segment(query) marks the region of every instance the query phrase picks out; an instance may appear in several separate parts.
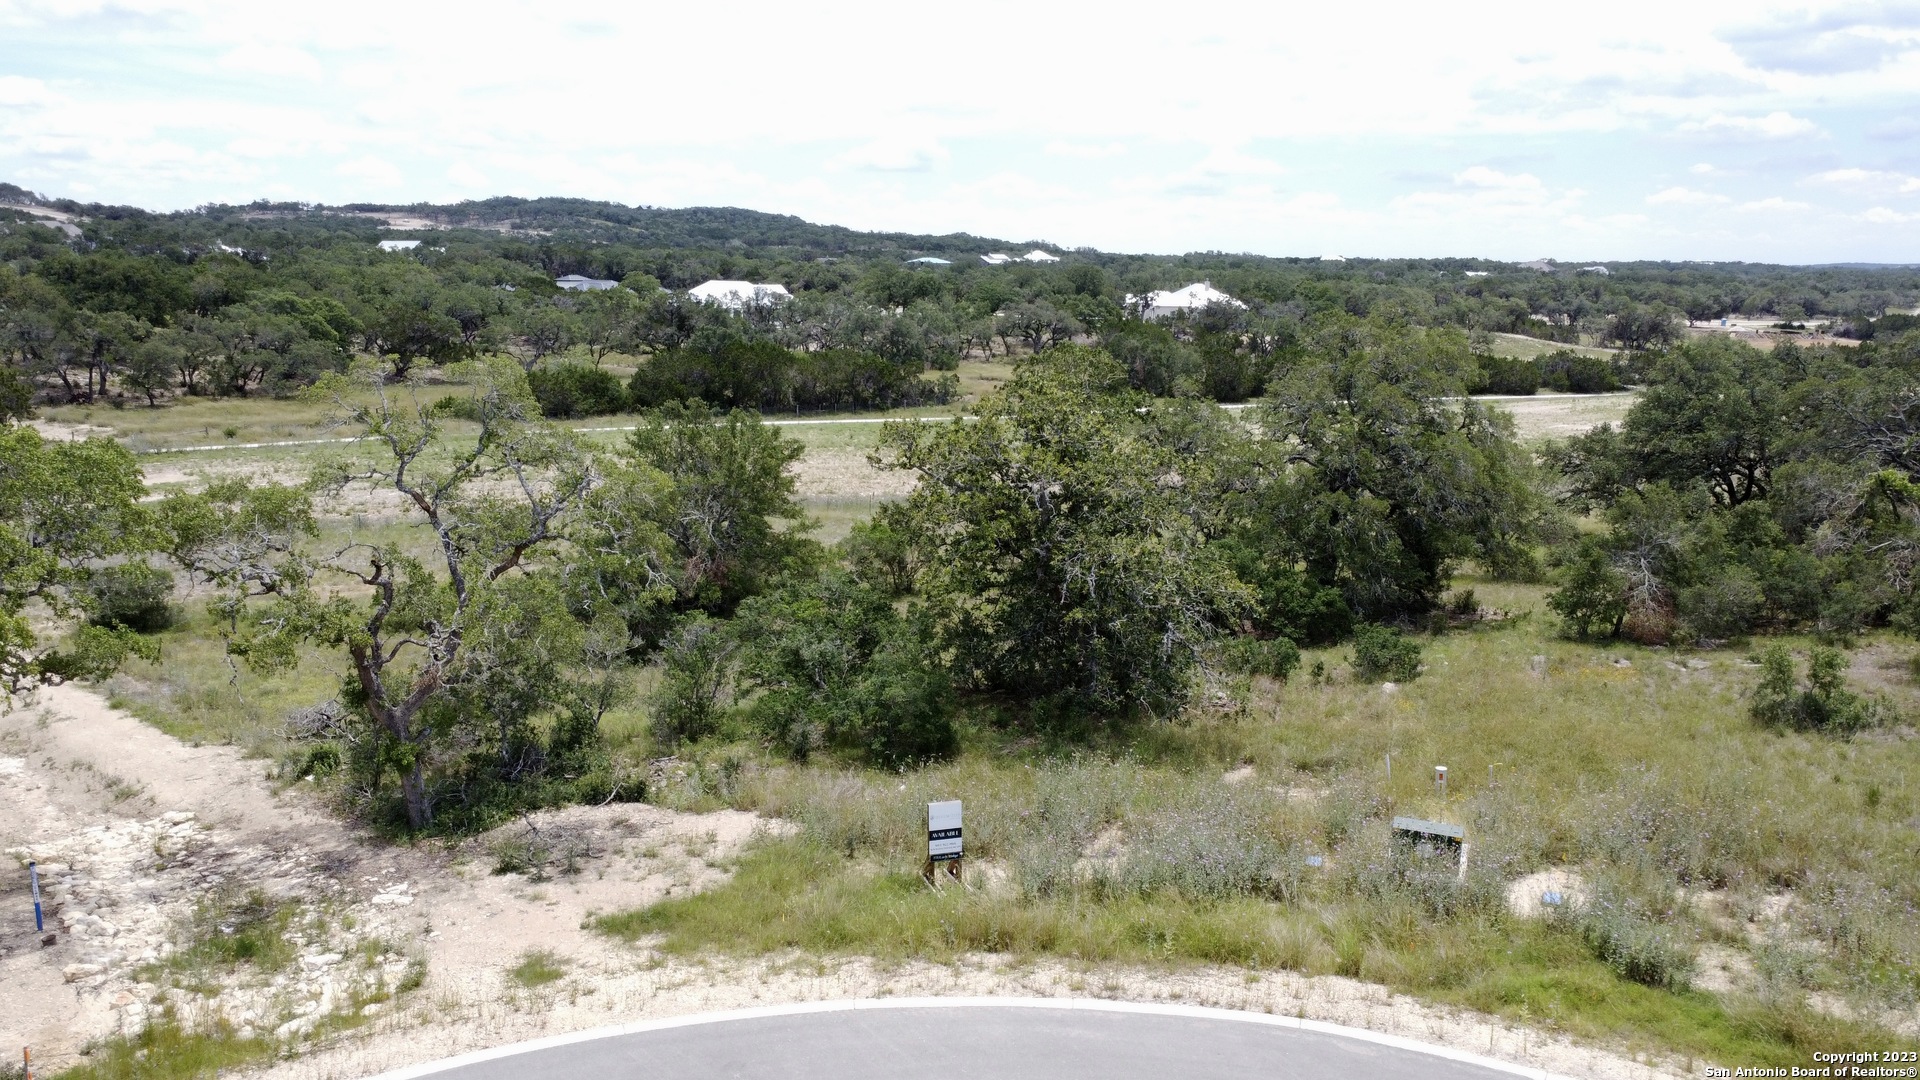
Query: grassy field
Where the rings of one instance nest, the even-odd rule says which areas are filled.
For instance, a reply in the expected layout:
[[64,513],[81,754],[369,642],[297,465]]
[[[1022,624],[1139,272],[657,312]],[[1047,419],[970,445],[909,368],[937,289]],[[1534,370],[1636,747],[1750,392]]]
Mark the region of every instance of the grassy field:
[[[1760,729],[1748,717],[1742,696],[1753,677],[1743,654],[1590,647],[1558,640],[1539,612],[1540,589],[1478,583],[1482,599],[1519,616],[1428,640],[1424,675],[1391,691],[1350,680],[1342,650],[1311,654],[1293,681],[1244,686],[1244,707],[1196,709],[1184,719],[1115,734],[1101,746],[1057,746],[978,723],[959,761],[904,776],[768,762],[744,745],[708,751],[751,763],[739,779],[656,796],[752,808],[801,822],[799,836],[763,843],[720,890],[606,918],[607,933],[681,952],[808,952],[939,958],[979,952],[1177,966],[1200,963],[1342,975],[1632,1048],[1721,1061],[1804,1064],[1811,1049],[1902,1041],[1874,1021],[1914,1007],[1920,926],[1911,916],[1920,858],[1910,839],[1920,800],[1920,747],[1910,732],[1846,741]],[[930,890],[919,879],[925,801],[966,801],[970,887]],[[1473,848],[1461,879],[1391,856],[1386,823],[1400,813],[1463,824]],[[1573,870],[1598,916],[1522,918],[1508,908],[1515,880],[1554,866]],[[1868,669],[1885,646],[1867,652],[1860,676],[1911,714],[1914,687]],[[1437,764],[1452,772],[1445,798],[1431,781]]]
[[[330,426],[328,408],[305,400],[264,397],[219,399],[186,397],[156,408],[138,405],[115,408],[97,404],[45,406],[39,410],[44,420],[112,435],[137,452],[194,447],[336,438],[346,434]],[[1012,376],[1011,363],[968,361],[958,369],[962,395],[956,406],[972,402]],[[850,418],[887,418],[949,415],[951,406],[928,406],[905,409],[848,413],[813,413],[773,416],[768,419],[826,420]],[[583,429],[631,427],[638,418],[630,413],[567,422],[568,426]],[[456,392],[458,387],[427,382],[418,391],[422,399],[429,402]]]
[[[1461,580],[1504,617],[1427,638],[1423,675],[1391,690],[1351,679],[1345,649],[1310,651],[1292,680],[1232,683],[1184,716],[1066,745],[992,723],[989,703],[974,706],[957,760],[904,775],[776,759],[747,740],[682,748],[685,778],[649,792],[653,801],[690,810],[733,805],[797,821],[799,834],[753,847],[718,890],[604,918],[605,933],[681,953],[804,953],[940,959],[979,953],[1177,968],[1199,964],[1344,975],[1632,1049],[1725,1062],[1802,1064],[1812,1048],[1909,1045],[1880,1019],[1914,1007],[1920,923],[1911,916],[1920,862],[1911,834],[1920,806],[1920,745],[1909,726],[1848,740],[1763,729],[1749,719],[1743,696],[1755,676],[1743,649],[1697,653],[1562,641],[1541,609],[1542,588]],[[286,714],[336,692],[333,661],[311,652],[293,674],[268,680],[226,668],[206,615],[162,636],[162,664],[133,663],[108,685],[115,698],[175,735],[293,759],[281,732]],[[961,797],[967,803],[968,887],[933,890],[919,880],[926,800]],[[1463,878],[1393,856],[1386,824],[1402,813],[1465,825],[1473,851]],[[1567,916],[1523,919],[1508,907],[1515,881],[1547,868],[1566,868],[1612,921]],[[1912,648],[1877,639],[1856,651],[1856,681],[1910,717],[1920,698],[1904,663]],[[634,769],[657,755],[639,706],[608,717],[609,744]],[[1444,798],[1431,782],[1437,764],[1451,769]]]
[[1575,345],[1549,341],[1517,334],[1497,333],[1492,335],[1493,342],[1492,351],[1497,356],[1520,359],[1530,359],[1556,351],[1565,350],[1588,356],[1610,358],[1619,355],[1617,350],[1581,345]]

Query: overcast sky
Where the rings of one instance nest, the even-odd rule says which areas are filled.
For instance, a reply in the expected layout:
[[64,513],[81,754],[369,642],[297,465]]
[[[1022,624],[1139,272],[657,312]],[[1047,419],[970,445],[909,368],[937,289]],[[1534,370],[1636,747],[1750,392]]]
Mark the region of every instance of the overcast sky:
[[1228,250],[1275,254],[1920,262],[1920,2],[1784,6],[1692,0],[1595,4],[1339,4],[946,3],[434,3],[284,0],[0,0],[0,178],[52,195],[169,208],[257,199],[388,202],[560,194],[662,206],[737,205],[862,228],[979,234],[1122,251]]

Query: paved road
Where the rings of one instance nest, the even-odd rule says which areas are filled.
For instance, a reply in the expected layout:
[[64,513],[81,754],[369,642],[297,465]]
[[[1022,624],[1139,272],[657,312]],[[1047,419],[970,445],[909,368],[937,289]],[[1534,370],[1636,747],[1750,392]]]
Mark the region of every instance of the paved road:
[[430,1076],[437,1080],[878,1080],[928,1076],[949,1080],[1459,1080],[1509,1080],[1516,1073],[1538,1077],[1538,1070],[1498,1069],[1360,1038],[1268,1022],[1252,1022],[1201,1015],[1212,1010],[1187,1010],[1185,1015],[1108,1009],[1084,1001],[1072,1008],[993,1005],[889,1007],[842,1008],[663,1027],[535,1048],[486,1060],[418,1067],[389,1077]]

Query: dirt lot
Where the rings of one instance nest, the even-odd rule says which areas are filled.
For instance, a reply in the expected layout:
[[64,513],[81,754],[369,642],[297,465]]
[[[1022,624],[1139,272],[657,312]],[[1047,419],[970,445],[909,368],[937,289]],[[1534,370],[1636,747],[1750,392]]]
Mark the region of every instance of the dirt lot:
[[1497,404],[1513,415],[1518,436],[1522,442],[1532,443],[1545,439],[1562,439],[1583,433],[1602,423],[1620,424],[1637,396],[1633,391],[1616,393],[1584,395],[1552,394],[1500,399]]

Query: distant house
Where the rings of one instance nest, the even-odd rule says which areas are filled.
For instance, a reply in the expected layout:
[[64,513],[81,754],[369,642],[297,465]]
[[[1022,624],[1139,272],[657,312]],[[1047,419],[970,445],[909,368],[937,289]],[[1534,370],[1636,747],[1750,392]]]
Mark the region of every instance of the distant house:
[[1463,272],[1464,276],[1469,277],[1484,277],[1489,275],[1489,271],[1476,271],[1470,270]]
[[1610,275],[1610,271],[1605,265],[1595,265],[1581,268],[1580,272],[1585,273],[1596,273],[1604,276]]
[[383,240],[378,242],[379,249],[386,252],[407,251],[418,247],[422,241],[415,239],[410,240]]
[[1032,263],[1051,263],[1060,261],[1059,257],[1040,249],[1034,249],[1021,258],[1025,261]]
[[952,264],[949,260],[928,256],[930,257],[919,257],[905,261],[909,265],[938,266],[948,266]]
[[1014,261],[1012,257],[1008,255],[999,253],[988,253],[980,256],[981,260],[988,265],[1003,265]]
[[1347,261],[1345,257],[1337,255],[1320,256],[1318,261],[1339,263]]
[[711,280],[687,290],[690,297],[701,302],[717,304],[730,310],[738,310],[749,305],[774,304],[791,299],[791,294],[783,285],[770,283],[758,284],[745,281],[725,280]]
[[1521,268],[1538,272],[1549,273],[1553,272],[1555,268],[1551,260],[1547,259],[1541,259],[1518,264]]
[[581,292],[610,290],[618,286],[618,281],[607,279],[596,279],[577,274],[569,274],[556,279],[555,285],[563,290]]
[[1191,284],[1180,290],[1150,292],[1145,297],[1127,296],[1125,301],[1129,307],[1138,305],[1145,319],[1162,319],[1179,312],[1194,312],[1213,304],[1223,304],[1244,309],[1247,305],[1213,287],[1207,282]]

